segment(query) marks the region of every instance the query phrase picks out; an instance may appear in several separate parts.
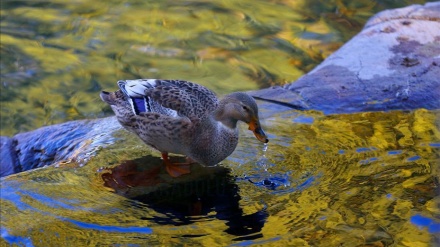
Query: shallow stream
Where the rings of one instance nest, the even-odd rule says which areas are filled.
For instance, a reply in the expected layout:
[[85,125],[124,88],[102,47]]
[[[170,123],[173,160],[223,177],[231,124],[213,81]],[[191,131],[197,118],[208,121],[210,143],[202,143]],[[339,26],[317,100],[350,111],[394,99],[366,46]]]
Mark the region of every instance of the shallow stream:
[[[327,115],[312,111],[303,112],[260,101],[262,124],[271,141],[266,148],[242,125],[239,147],[219,166],[209,168],[193,165],[191,174],[174,180],[166,175],[159,154],[151,151],[134,136],[122,129],[116,133],[111,145],[98,151],[86,165],[70,162],[1,178],[1,232],[0,245],[39,246],[293,246],[432,246],[439,242],[440,226],[439,167],[440,153],[440,112],[423,110]],[[251,90],[292,81],[307,72],[361,29],[368,17],[383,9],[405,6],[409,1],[219,1],[112,1],[102,3],[78,0],[69,1],[2,1],[1,66],[1,135],[9,135],[68,120],[109,116],[113,113],[99,98],[100,89],[115,90],[117,79],[148,78],[173,78],[191,80],[207,86],[220,94],[238,90]]]

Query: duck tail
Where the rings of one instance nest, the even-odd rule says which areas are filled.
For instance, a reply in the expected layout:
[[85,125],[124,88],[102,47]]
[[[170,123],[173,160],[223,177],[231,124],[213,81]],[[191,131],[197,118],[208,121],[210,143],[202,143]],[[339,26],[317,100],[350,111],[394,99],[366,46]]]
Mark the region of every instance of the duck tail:
[[146,97],[145,90],[153,89],[156,85],[156,79],[139,79],[137,80],[120,80],[118,81],[118,85],[121,90],[125,94],[130,97],[139,98]]

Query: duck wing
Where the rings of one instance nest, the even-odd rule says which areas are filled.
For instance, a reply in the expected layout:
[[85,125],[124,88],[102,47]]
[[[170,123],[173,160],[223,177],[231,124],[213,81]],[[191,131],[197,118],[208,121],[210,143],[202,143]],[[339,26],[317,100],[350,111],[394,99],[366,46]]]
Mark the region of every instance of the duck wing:
[[118,84],[122,92],[128,97],[134,113],[138,115],[143,112],[154,112],[170,116],[185,116],[192,120],[200,119],[216,109],[218,105],[218,100],[215,94],[210,90],[200,85],[188,81],[178,80],[138,79],[140,80],[131,80],[119,81]]

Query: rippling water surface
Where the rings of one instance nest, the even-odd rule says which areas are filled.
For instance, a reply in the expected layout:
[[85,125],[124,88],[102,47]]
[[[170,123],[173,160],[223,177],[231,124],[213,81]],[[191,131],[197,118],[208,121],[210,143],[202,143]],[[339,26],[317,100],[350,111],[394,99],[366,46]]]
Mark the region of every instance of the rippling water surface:
[[[7,177],[1,179],[1,232],[0,245],[39,246],[246,246],[433,246],[439,243],[440,225],[439,194],[440,112],[422,110],[330,115],[324,115],[318,112],[301,112],[261,103],[262,123],[270,139],[268,146],[263,146],[242,125],[240,143],[235,152],[219,166],[208,169],[194,164],[190,175],[172,180],[165,172],[158,154],[151,151],[135,137],[124,130],[117,132],[110,147],[98,151],[86,165],[68,162]],[[410,1],[116,1],[6,1],[1,2],[1,135],[9,135],[68,120],[112,115],[111,110],[98,97],[100,89],[115,89],[117,79],[144,78],[174,78],[191,80],[205,85],[221,94],[237,90],[249,90],[292,81],[308,71],[360,30],[367,18],[379,10],[407,5]]]
[[1,0],[1,38],[0,60],[1,73],[1,102],[0,135],[11,135],[46,125],[77,119],[100,117],[113,113],[97,96],[102,89],[111,90],[116,89],[116,80],[142,78],[185,79],[203,84],[221,94],[239,90],[250,90],[293,81],[315,66],[359,31],[370,16],[383,9],[401,7],[413,3],[422,3],[426,1],[373,1],[369,0],[341,1],[302,0],[298,1],[226,1],[222,0],[208,1],[199,0],[181,1],[125,1],[49,0],[39,1]]
[[438,163],[440,152],[439,112],[419,110],[413,112],[365,113],[345,115],[325,116],[318,113],[287,110],[279,114],[272,114],[263,110],[264,124],[271,140],[265,152],[264,147],[243,126],[239,148],[220,166],[209,168],[192,165],[192,174],[172,180],[165,172],[157,153],[151,153],[137,138],[123,130],[118,134],[120,139],[111,147],[101,151],[86,165],[66,164],[20,174],[3,179],[1,185],[2,242],[48,246],[55,244],[81,246],[132,244],[136,246],[153,245],[189,245],[196,246],[219,245],[244,246],[256,244],[279,246],[428,246],[437,242],[440,231]]

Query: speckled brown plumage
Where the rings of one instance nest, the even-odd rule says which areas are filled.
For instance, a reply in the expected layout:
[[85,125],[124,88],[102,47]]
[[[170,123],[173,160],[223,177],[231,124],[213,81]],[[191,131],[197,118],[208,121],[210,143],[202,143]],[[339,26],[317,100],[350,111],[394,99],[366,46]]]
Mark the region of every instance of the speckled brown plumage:
[[245,93],[240,92],[229,94],[219,101],[212,91],[198,84],[180,80],[139,79],[141,80],[127,80],[118,82],[120,90],[112,93],[102,92],[100,98],[111,106],[122,126],[136,134],[147,144],[163,153],[169,153],[183,154],[195,161],[204,165],[211,166],[216,164],[224,159],[234,151],[238,142],[238,130],[236,126],[238,120],[247,123],[261,142],[267,142],[267,138],[260,126],[258,115],[258,109],[254,99]]

